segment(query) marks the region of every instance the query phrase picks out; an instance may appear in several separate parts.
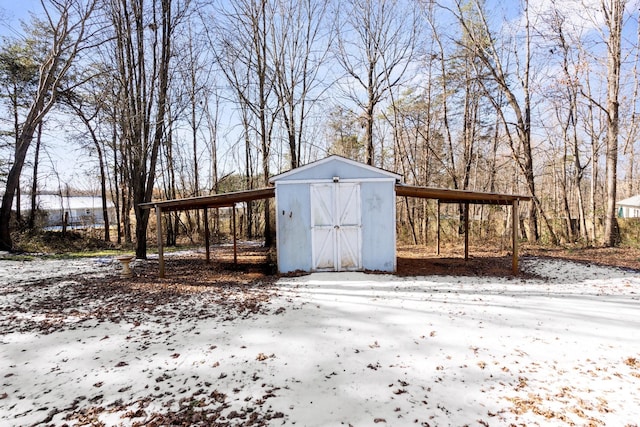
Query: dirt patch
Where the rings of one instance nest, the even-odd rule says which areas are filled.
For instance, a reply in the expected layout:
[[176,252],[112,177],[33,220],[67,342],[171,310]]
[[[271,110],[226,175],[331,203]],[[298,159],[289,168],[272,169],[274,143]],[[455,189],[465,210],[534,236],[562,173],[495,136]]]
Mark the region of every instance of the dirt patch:
[[[231,247],[217,247],[212,252],[212,263],[206,263],[204,253],[192,253],[176,256],[170,256],[165,259],[166,278],[158,279],[158,262],[154,260],[146,261],[136,261],[134,269],[135,276],[132,282],[151,286],[159,284],[171,287],[176,286],[187,285],[192,289],[205,288],[219,283],[236,284],[249,283],[256,280],[276,279],[277,266],[271,262],[273,255],[269,250],[258,246],[242,245],[238,247],[237,262],[234,263],[233,251]],[[512,260],[509,252],[475,250],[466,262],[463,256],[457,253],[455,247],[441,251],[441,255],[435,255],[433,249],[425,246],[400,246],[397,251],[397,276],[443,275],[504,277],[512,275]],[[306,272],[297,272],[286,275],[291,276],[304,275]]]
[[159,264],[157,259],[143,260],[136,260],[132,265],[134,277],[126,282],[142,285],[150,283],[160,284],[171,287],[187,285],[193,288],[217,286],[221,284],[232,285],[244,285],[259,281],[274,281],[278,268],[272,260],[273,256],[269,249],[254,245],[239,245],[236,259],[234,260],[233,248],[225,246],[212,249],[210,262],[207,262],[204,252],[189,252],[177,254],[166,254],[165,259],[165,278],[158,278],[159,270]]
[[[166,258],[166,279],[158,279],[158,261],[136,261],[134,283],[152,285],[162,284],[169,287],[174,286],[187,285],[193,289],[200,287],[208,287],[218,283],[235,284],[248,284],[254,281],[275,281],[277,277],[277,266],[273,262],[274,254],[267,249],[253,245],[240,245],[238,249],[237,262],[234,263],[232,247],[220,247],[212,250],[212,263],[206,263],[204,253],[194,253]],[[454,247],[442,248],[439,255],[435,254],[435,248],[424,246],[400,245],[397,250],[397,276],[422,276],[427,275],[454,276],[513,277],[511,251],[472,247],[469,251],[469,258],[465,261],[463,249]],[[545,248],[533,246],[526,246],[521,249],[521,258],[532,256],[564,259],[598,265],[617,267],[640,271],[640,249],[626,248],[587,248],[583,249],[557,248]],[[527,277],[522,271],[520,276]]]
[[483,276],[502,277],[512,275],[512,262],[511,257],[470,257],[467,261],[463,258],[453,257],[434,257],[416,258],[404,256],[398,256],[397,261],[397,275],[402,276],[448,275],[449,276]]
[[640,248],[598,248],[594,247],[588,248],[544,248],[531,246],[523,248],[523,255],[542,257],[558,258],[599,265],[616,267],[640,271]]
[[[469,259],[465,261],[463,248],[450,247],[442,249],[440,255],[435,255],[435,248],[422,246],[413,246],[407,245],[398,247],[397,254],[397,274],[403,276],[436,275],[479,276],[507,277],[512,275],[512,259],[511,252],[474,247],[469,248]],[[598,265],[616,267],[640,271],[640,249],[628,248],[547,248],[532,246],[523,246],[520,252],[521,259],[530,256],[562,259]]]
[[513,276],[512,267],[512,258],[510,252],[497,250],[491,251],[479,248],[470,248],[468,260],[464,260],[464,249],[452,247],[441,248],[440,254],[435,254],[435,248],[423,246],[402,245],[397,248],[397,274],[401,276],[445,275],[452,276],[480,276],[503,277]]

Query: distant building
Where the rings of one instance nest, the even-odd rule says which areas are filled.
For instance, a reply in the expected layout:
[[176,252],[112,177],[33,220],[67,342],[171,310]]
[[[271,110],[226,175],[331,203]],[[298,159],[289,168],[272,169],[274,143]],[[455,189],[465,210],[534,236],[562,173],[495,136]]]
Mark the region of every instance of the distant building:
[[[67,227],[80,229],[87,228],[104,227],[104,223],[101,198],[96,196],[71,196],[49,195],[38,195],[36,198],[36,208],[39,213],[37,217],[40,226],[44,228],[61,228],[66,217]],[[27,215],[31,209],[31,197],[28,195],[22,195],[21,200],[21,211],[23,215]],[[111,201],[107,201],[107,208],[110,223],[115,223],[115,206]]]
[[622,200],[616,203],[619,218],[640,218],[640,194],[632,197]]

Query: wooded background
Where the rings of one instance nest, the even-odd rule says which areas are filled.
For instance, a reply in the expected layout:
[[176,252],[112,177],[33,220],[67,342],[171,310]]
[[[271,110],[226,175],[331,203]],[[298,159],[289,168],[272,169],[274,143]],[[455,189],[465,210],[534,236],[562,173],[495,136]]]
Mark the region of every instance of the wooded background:
[[[11,230],[34,226],[34,214],[11,211],[17,197],[31,197],[45,189],[66,195],[96,191],[118,208],[114,237],[106,226],[104,239],[136,244],[136,256],[145,258],[149,212],[137,206],[153,199],[190,197],[266,186],[269,176],[335,153],[402,174],[407,184],[528,195],[533,198],[521,216],[521,236],[531,241],[616,245],[620,241],[615,201],[639,193],[638,163],[640,32],[638,2],[624,0],[522,1],[440,0],[42,0],[41,6],[14,36],[2,38],[0,49],[0,189],[4,190],[0,215],[0,249],[12,249]],[[402,237],[417,244],[428,241],[435,208],[431,202],[398,199]],[[90,155],[93,165],[83,182],[67,179],[47,161],[55,141],[64,140],[70,156]],[[244,206],[242,227],[247,236],[272,235],[268,202]],[[167,217],[167,244],[175,243],[178,235],[198,236],[203,220],[199,212]],[[478,207],[471,217],[499,235],[506,214],[500,208]],[[444,213],[455,220],[458,206]]]

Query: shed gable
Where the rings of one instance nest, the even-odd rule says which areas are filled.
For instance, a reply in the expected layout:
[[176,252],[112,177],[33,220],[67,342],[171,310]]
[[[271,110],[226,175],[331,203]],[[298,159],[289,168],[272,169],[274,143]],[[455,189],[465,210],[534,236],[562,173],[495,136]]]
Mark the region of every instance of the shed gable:
[[337,155],[333,155],[326,158],[272,177],[268,182],[275,183],[289,181],[308,181],[330,179],[334,177],[338,177],[342,180],[347,179],[367,180],[368,179],[382,179],[399,181],[402,177],[397,174],[381,169],[354,161]]

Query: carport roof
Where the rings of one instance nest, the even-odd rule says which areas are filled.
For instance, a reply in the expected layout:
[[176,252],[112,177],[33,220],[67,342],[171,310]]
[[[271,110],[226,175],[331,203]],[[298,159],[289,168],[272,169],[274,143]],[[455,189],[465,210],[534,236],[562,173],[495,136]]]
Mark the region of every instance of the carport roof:
[[403,196],[433,199],[446,203],[461,203],[484,204],[510,205],[515,201],[528,201],[532,197],[521,195],[514,195],[495,193],[480,192],[464,190],[457,190],[396,184],[396,196]]
[[[516,201],[526,201],[531,200],[529,196],[447,189],[396,184],[396,196],[403,196],[434,199],[446,203],[463,203],[509,205]],[[258,189],[248,190],[204,196],[179,199],[155,201],[139,204],[142,209],[158,208],[164,211],[171,211],[221,207],[232,206],[236,203],[275,197],[275,187],[266,187]]]
[[272,186],[264,188],[225,193],[206,196],[194,197],[179,199],[155,201],[140,204],[140,208],[147,209],[156,208],[165,211],[187,210],[194,209],[225,207],[232,206],[236,203],[245,202],[255,200],[271,198],[275,197],[275,190]]

